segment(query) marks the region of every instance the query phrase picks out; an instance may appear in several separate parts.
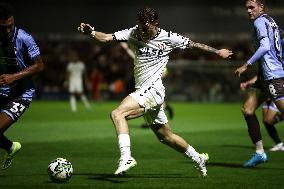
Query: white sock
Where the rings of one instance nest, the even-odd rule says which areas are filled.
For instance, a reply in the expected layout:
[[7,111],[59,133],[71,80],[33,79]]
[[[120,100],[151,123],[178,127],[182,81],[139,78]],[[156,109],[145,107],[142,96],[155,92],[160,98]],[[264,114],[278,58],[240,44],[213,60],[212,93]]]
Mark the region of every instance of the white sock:
[[70,102],[71,110],[72,112],[76,112],[77,111],[76,100],[75,96],[73,95],[71,95],[70,98]]
[[260,154],[264,153],[264,150],[262,140],[259,141],[255,143],[256,149],[256,153]]
[[13,141],[11,148],[10,147],[9,152],[12,152],[15,147],[15,145]]
[[85,95],[81,95],[81,99],[86,109],[90,110],[91,108],[91,106],[88,100]]
[[129,134],[119,134],[118,137],[118,141],[121,157],[122,158],[127,158],[131,157],[130,142],[130,138]]
[[186,152],[185,153],[186,156],[190,158],[195,162],[199,163],[200,159],[199,157],[199,153],[197,152],[196,151],[193,147],[189,145]]

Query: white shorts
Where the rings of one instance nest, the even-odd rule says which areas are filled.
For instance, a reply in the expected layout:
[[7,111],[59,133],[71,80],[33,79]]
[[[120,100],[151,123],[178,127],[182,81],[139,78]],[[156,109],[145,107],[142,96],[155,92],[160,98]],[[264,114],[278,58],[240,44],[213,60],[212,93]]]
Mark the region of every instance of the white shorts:
[[74,82],[75,81],[69,83],[69,92],[72,93],[82,93],[83,91],[83,86],[81,81],[76,81]]
[[130,94],[130,96],[134,98],[141,107],[143,107],[145,112],[143,116],[147,124],[151,125],[160,124],[164,124],[168,123],[168,121],[165,113],[163,108],[163,104],[165,95],[165,89],[161,82],[157,82],[150,85],[152,86],[143,87]]

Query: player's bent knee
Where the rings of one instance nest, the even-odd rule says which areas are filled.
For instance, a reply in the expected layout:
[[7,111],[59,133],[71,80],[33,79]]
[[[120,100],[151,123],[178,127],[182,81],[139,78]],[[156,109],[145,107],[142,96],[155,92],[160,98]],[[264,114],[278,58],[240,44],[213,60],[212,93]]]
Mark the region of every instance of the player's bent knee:
[[116,109],[112,111],[110,115],[110,116],[112,120],[116,120],[118,116],[118,111]]
[[112,120],[116,120],[120,119],[123,115],[121,112],[116,109],[112,111],[111,114],[111,118]]
[[243,106],[245,107],[242,107],[241,112],[242,110],[243,115],[253,115],[255,113],[255,109],[253,108],[247,107]]

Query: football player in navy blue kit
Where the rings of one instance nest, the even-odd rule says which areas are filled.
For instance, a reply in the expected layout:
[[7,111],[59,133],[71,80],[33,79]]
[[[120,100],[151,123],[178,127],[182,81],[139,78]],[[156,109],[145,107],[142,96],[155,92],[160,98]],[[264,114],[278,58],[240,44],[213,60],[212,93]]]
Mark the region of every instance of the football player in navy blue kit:
[[21,149],[21,144],[18,142],[13,142],[7,138],[4,134],[7,129],[21,117],[23,113],[27,110],[33,98],[35,91],[31,76],[43,70],[44,66],[41,58],[39,49],[32,36],[27,33],[23,30],[16,27],[15,25],[13,13],[9,5],[5,4],[0,4],[0,147],[6,151],[2,159],[1,169],[6,169],[11,165],[13,156]]

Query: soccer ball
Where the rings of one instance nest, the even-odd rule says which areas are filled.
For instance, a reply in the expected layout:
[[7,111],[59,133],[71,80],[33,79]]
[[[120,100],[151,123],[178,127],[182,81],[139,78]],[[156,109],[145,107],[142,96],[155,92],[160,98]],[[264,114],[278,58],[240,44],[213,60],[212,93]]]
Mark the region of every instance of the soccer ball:
[[73,168],[71,162],[66,159],[62,158],[58,158],[54,160],[48,165],[47,171],[49,175],[51,180],[54,182],[67,182],[71,177],[73,173]]

